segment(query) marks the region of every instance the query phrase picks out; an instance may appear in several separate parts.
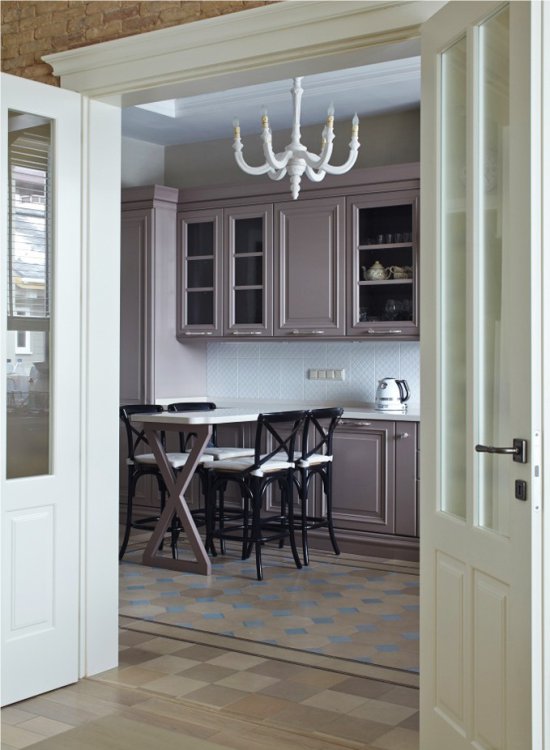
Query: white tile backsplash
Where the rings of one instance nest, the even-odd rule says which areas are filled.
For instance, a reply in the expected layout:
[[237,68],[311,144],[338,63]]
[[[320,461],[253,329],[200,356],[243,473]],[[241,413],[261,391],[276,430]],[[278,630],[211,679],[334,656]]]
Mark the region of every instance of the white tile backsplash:
[[[337,399],[349,402],[373,403],[378,379],[385,377],[399,377],[408,381],[411,392],[411,403],[419,404],[420,398],[420,355],[418,342],[212,342],[207,345],[207,391],[210,398],[268,399],[290,401],[321,401]],[[306,379],[309,368],[328,368],[346,369],[346,378],[344,382],[314,381]]]

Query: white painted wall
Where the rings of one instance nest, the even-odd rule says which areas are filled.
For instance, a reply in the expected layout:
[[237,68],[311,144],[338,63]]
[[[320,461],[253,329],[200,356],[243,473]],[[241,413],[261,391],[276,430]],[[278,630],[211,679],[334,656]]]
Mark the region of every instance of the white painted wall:
[[133,139],[122,137],[122,171],[121,175],[122,187],[129,187],[158,184],[164,184],[164,146]]
[[[232,123],[228,122],[228,139],[176,146],[166,146],[165,151],[165,167],[164,184],[173,187],[193,187],[223,184],[258,184],[259,180],[269,181],[268,176],[252,177],[241,171],[235,163],[232,146]],[[356,168],[380,166],[420,161],[420,111],[416,109],[369,118],[360,123],[360,138],[361,146]],[[335,129],[336,135],[332,163],[339,164],[346,160],[351,133],[351,122],[336,122]],[[258,135],[243,136],[245,159],[256,166],[264,161],[261,149],[260,128],[258,123]],[[320,151],[320,138],[323,122],[316,126],[302,128],[302,143],[312,151]],[[283,149],[290,139],[290,130],[273,133],[274,150]]]

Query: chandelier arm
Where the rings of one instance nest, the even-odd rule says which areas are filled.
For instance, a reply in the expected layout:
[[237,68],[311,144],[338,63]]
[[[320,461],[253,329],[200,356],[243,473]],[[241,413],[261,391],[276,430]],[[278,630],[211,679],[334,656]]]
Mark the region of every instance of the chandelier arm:
[[287,174],[287,170],[288,169],[284,168],[280,170],[275,172],[273,171],[268,172],[268,177],[273,180],[276,181],[281,180]]
[[257,176],[265,174],[270,172],[272,168],[269,164],[265,164],[260,166],[254,167],[247,164],[244,159],[241,152],[242,150],[242,146],[239,150],[235,149],[235,158],[238,165],[244,172],[250,175]]
[[303,157],[307,165],[311,168],[317,170],[324,169],[325,164],[327,164],[332,156],[333,146],[332,142],[326,142],[319,156],[308,151],[303,154]]
[[287,166],[289,160],[292,155],[288,150],[282,153],[275,154],[272,147],[271,132],[267,132],[264,130],[261,137],[263,142],[263,151],[266,161],[270,168],[276,171],[283,169]]
[[338,175],[342,175],[351,169],[357,160],[358,155],[359,143],[350,143],[350,153],[346,162],[340,166],[336,166],[327,164],[323,165],[323,169],[327,174]]
[[308,165],[306,165],[305,172],[306,176],[313,182],[320,182],[324,179],[326,172],[323,170],[316,171]]

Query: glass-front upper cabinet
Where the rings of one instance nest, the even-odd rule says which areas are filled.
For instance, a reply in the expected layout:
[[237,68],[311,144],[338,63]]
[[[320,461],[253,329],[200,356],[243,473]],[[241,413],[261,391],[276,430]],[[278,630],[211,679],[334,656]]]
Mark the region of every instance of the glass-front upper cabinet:
[[226,286],[224,336],[251,338],[273,334],[272,304],[273,284],[272,257],[273,245],[272,234],[273,212],[272,205],[255,205],[224,210],[225,232],[225,254],[224,259],[226,264],[225,279]]
[[400,194],[389,194],[382,199],[378,196],[372,199],[365,198],[349,200],[349,215],[351,230],[349,277],[349,290],[350,304],[348,310],[348,334],[377,338],[417,339],[419,335],[418,302],[418,191],[408,191]]
[[178,298],[177,335],[180,340],[190,340],[195,337],[222,336],[222,259],[221,254],[223,209],[185,212],[178,213]]

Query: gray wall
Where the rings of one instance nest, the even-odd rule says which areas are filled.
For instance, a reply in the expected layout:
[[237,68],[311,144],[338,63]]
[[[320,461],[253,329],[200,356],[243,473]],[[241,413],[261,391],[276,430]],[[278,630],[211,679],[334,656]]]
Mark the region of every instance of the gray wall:
[[[190,187],[223,184],[257,184],[261,180],[269,182],[268,176],[252,177],[242,172],[235,163],[232,146],[232,131],[230,127],[227,139],[179,146],[167,146],[165,150],[165,175],[164,184],[173,187]],[[360,149],[356,167],[369,167],[420,161],[420,112],[418,108],[401,112],[368,118],[360,123]],[[336,122],[334,149],[331,163],[340,164],[346,160],[351,133],[351,122]],[[249,164],[258,165],[264,161],[258,127],[258,135],[243,136],[244,156]],[[320,151],[320,135],[324,123],[302,129],[302,143],[312,152]],[[274,149],[282,150],[290,139],[289,132],[281,131],[273,134]]]
[[164,171],[165,147],[143,141],[122,137],[122,187],[133,187],[157,184],[164,185]]

